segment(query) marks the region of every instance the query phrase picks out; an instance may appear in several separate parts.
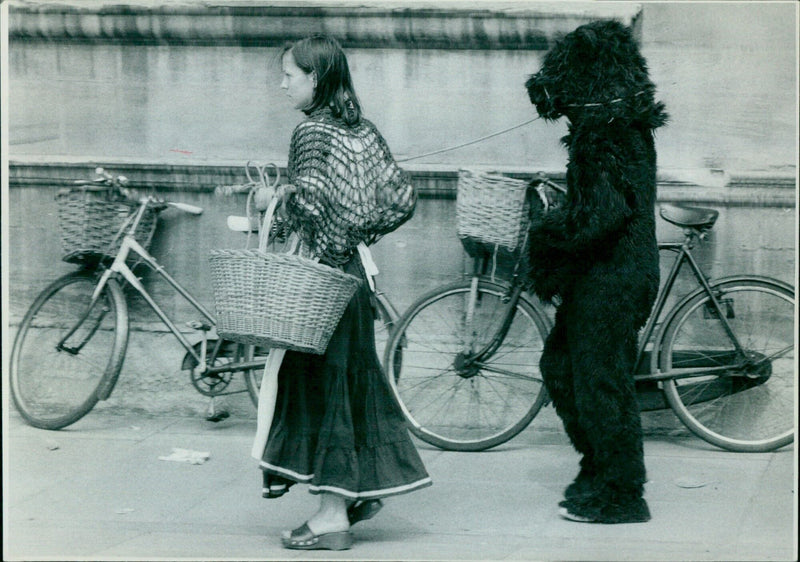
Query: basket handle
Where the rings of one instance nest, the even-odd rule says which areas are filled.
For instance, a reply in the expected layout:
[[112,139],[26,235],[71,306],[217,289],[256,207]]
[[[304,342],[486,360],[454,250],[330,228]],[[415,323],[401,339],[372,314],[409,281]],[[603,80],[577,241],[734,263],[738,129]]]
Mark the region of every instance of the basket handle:
[[261,229],[259,235],[259,250],[266,253],[270,232],[275,211],[279,202],[279,197],[273,196],[265,212]]
[[[251,176],[251,169],[254,169],[254,175],[257,175],[258,179],[264,188],[275,187],[278,185],[280,178],[280,170],[276,164],[272,163],[268,163],[264,165],[259,165],[251,161],[247,161],[245,168],[246,175],[250,183],[255,184],[258,182]],[[274,181],[270,180],[270,176],[268,171],[270,168],[274,170]]]
[[[259,250],[266,253],[269,242],[270,231],[275,212],[282,199],[276,195],[270,202],[267,209],[264,214],[264,219],[259,234]],[[292,232],[289,236],[288,243],[286,247],[286,253],[291,254],[297,253],[298,255],[302,253],[303,249],[302,242],[299,236],[296,232]],[[309,259],[313,259],[318,262],[318,259],[309,257]]]
[[[260,187],[276,189],[280,180],[280,170],[276,164],[272,163],[261,165],[248,160],[245,165],[245,174],[248,179],[250,188],[246,200],[246,214],[249,220],[256,220],[256,214],[252,209],[254,202],[255,193]],[[270,180],[270,176],[268,171],[270,168],[274,170],[274,181]],[[244,246],[249,248],[250,238],[250,232],[248,229],[248,237]],[[251,170],[254,170],[253,174],[257,176],[258,183],[251,174]]]

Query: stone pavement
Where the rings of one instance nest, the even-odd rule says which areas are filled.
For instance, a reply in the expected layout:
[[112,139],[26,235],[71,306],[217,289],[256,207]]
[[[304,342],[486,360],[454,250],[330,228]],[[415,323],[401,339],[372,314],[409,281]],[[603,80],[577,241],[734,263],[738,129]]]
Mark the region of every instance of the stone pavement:
[[[793,446],[768,454],[735,454],[716,449],[691,436],[650,436],[644,441],[649,480],[645,492],[654,518],[647,524],[604,526],[569,522],[558,518],[557,501],[577,470],[577,456],[560,431],[538,429],[536,422],[511,442],[482,453],[445,452],[419,443],[421,454],[435,485],[413,494],[391,498],[378,516],[355,527],[356,543],[351,551],[294,552],[280,548],[279,531],[298,525],[316,508],[316,499],[299,486],[279,501],[260,498],[261,475],[249,455],[255,421],[238,417],[214,425],[198,417],[154,417],[93,412],[72,427],[54,433],[25,426],[14,411],[6,412],[3,427],[3,490],[4,560],[76,559],[81,560],[203,559],[264,560],[322,559],[367,560],[796,560],[796,454]],[[165,461],[175,447],[211,454],[202,465]]]

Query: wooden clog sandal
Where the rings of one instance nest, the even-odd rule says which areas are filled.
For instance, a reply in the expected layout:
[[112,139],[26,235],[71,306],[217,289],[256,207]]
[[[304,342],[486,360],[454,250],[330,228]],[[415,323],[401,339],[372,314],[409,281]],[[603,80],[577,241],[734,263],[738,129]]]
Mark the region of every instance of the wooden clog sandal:
[[302,526],[292,531],[288,537],[282,537],[282,543],[284,548],[296,550],[345,550],[351,548],[353,541],[352,533],[347,531],[327,533],[315,535],[305,522]]

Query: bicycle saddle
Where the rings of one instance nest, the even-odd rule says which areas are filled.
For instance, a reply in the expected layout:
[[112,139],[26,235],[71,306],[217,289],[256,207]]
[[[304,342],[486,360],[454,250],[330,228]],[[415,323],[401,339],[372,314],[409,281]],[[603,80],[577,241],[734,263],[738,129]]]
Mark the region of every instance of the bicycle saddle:
[[712,209],[673,204],[663,204],[660,209],[660,214],[663,219],[682,228],[694,228],[700,230],[707,230],[713,227],[718,217],[719,212]]

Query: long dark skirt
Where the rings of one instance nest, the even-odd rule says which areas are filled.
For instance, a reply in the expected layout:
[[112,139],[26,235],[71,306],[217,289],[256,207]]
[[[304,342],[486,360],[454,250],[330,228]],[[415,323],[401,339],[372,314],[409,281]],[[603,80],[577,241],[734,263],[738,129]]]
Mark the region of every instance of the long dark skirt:
[[[324,356],[287,351],[278,376],[278,390],[274,416],[267,444],[260,465],[263,472],[264,497],[279,497],[295,483],[307,483],[311,493],[330,492],[352,499],[378,498],[409,492],[430,485],[431,481],[405,427],[402,413],[393,399],[376,353],[374,338],[375,311],[370,290],[365,280],[350,302],[333,335]],[[348,272],[365,279],[358,255],[343,268]]]

